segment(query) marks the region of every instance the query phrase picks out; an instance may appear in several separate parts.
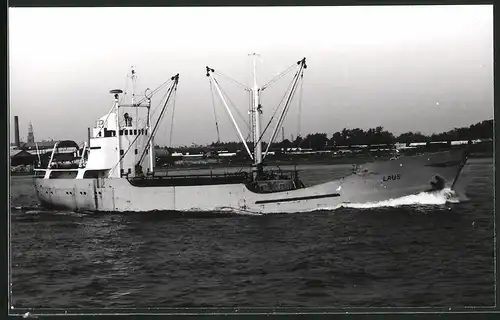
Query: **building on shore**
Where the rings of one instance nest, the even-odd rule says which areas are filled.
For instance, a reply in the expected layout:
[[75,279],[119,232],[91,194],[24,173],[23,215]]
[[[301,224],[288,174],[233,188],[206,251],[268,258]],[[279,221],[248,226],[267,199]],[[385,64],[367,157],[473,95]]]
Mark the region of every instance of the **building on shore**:
[[36,162],[38,158],[36,154],[33,154],[25,150],[13,149],[11,147],[10,154],[10,162],[11,166],[27,165],[31,165]]

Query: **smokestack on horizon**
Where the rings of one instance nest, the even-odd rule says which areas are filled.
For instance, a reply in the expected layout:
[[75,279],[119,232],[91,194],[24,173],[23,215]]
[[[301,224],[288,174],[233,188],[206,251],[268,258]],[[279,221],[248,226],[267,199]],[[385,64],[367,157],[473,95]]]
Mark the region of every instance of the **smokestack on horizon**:
[[20,145],[20,141],[19,128],[19,121],[18,116],[14,116],[15,126],[15,144],[19,149]]

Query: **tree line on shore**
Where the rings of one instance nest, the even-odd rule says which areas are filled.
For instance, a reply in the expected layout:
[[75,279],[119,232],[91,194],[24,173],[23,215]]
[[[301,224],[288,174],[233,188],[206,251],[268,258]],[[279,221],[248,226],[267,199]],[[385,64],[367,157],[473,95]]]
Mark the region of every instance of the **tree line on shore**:
[[[304,137],[299,136],[293,141],[286,139],[280,142],[276,142],[272,144],[270,150],[294,148],[305,148],[315,150],[326,150],[342,146],[367,145],[391,145],[395,143],[431,142],[465,140],[469,141],[472,140],[493,138],[493,120],[486,120],[467,127],[455,128],[446,132],[437,133],[426,135],[420,132],[409,132],[403,133],[397,136],[380,126],[366,130],[360,128],[350,129],[345,128],[341,131],[335,132],[329,139],[327,133],[317,133],[309,134]],[[190,152],[205,151],[208,149],[223,149],[229,152],[235,152],[244,148],[243,143],[239,142],[213,142],[209,146],[203,147],[173,148],[166,148],[170,151],[180,151],[189,150]],[[267,143],[263,143],[263,149],[267,148]],[[251,142],[247,145],[251,146]]]

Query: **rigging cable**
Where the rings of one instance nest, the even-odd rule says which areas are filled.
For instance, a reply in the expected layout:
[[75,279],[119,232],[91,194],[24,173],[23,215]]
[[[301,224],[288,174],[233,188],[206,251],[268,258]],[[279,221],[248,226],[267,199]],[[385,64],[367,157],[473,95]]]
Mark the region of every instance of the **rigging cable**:
[[289,110],[290,105],[290,101],[294,98],[296,91],[298,82],[300,81],[300,78],[297,74],[297,77],[295,85],[293,86],[288,99],[287,103],[285,103],[285,107],[286,109],[280,117],[279,121],[280,125],[280,127]]
[[[154,96],[153,95],[164,87],[172,81],[173,80],[169,79],[159,86],[154,90],[151,92],[150,97]],[[135,104],[139,104],[138,105],[146,101],[147,99],[148,98],[144,97]]]
[[[237,128],[235,124],[235,122],[234,124],[232,120],[231,123],[233,127],[233,128],[236,132],[237,134],[238,132]],[[215,78],[211,77],[213,78],[209,78],[210,81],[216,81]],[[228,114],[229,117],[229,111],[228,113],[226,109],[226,113]],[[220,100],[222,100],[222,97],[219,97]]]
[[[151,118],[153,118],[153,117],[159,109],[162,110],[159,107],[163,102],[166,98],[171,88],[169,88],[164,95],[160,100],[153,111],[151,113]],[[168,80],[156,89],[153,91],[151,91],[151,93],[149,96],[150,100],[152,98],[154,94],[160,91],[160,89],[164,87],[166,83],[167,84],[171,84],[169,83],[173,81],[172,80]],[[137,105],[139,105],[143,102],[147,100],[146,94],[143,99],[139,100],[141,101],[135,104]]]
[[236,111],[240,118],[246,125],[248,129],[249,127],[249,125],[241,114],[240,112],[235,105],[231,100],[227,94],[222,88],[219,83],[215,78],[213,78],[215,82],[219,85],[219,88],[223,94],[224,94],[226,98],[230,103],[235,111]]
[[173,89],[172,88],[171,86],[166,92],[162,98],[158,103],[153,111],[153,112],[150,113],[150,119],[153,121],[155,115],[158,110],[162,110],[162,108],[159,108],[168,97],[169,91]]
[[[269,127],[276,114],[286,97],[293,88],[293,79],[292,81],[287,89],[284,94],[280,102],[276,108],[275,109],[273,114],[262,133],[258,140],[255,144],[259,143],[262,139],[264,135]],[[294,77],[295,79],[296,75],[297,77],[298,71]]]
[[276,135],[277,130],[282,126],[283,121],[287,114],[289,110],[291,100],[294,98],[296,91],[298,83],[300,80],[299,72],[297,72],[292,82],[292,84],[294,80],[295,82],[289,95],[283,111],[278,121],[274,131],[270,139],[269,144],[266,149],[265,155],[267,155],[267,153]]
[[301,113],[302,105],[303,87],[303,73],[302,71],[300,78],[301,76],[300,80],[301,84],[299,96],[298,117],[298,130],[297,136],[301,136]]
[[155,108],[151,114],[151,118],[153,118],[157,111],[162,109],[158,107],[160,107],[161,106],[168,96],[169,93],[172,88],[169,88],[165,93],[164,95],[158,103]]
[[220,141],[220,134],[218,124],[218,120],[216,112],[215,103],[213,85],[211,80],[210,82],[210,77],[209,79],[211,94],[212,101],[214,114],[216,128],[217,136],[217,143],[221,142]]
[[254,130],[254,118],[253,116],[254,114],[252,110],[253,110],[253,96],[252,91],[249,90],[249,112],[248,110],[249,118],[249,122],[250,126],[248,136],[251,136],[251,140],[254,150],[255,148],[256,143],[255,139],[255,135],[253,134]]
[[269,87],[274,83],[280,79],[293,69],[296,65],[295,63],[293,64],[280,74],[271,80],[266,84],[263,87],[262,85],[261,91]]
[[250,89],[249,88],[240,82],[222,73],[218,71],[214,71],[214,73],[226,78],[227,79],[242,87],[246,90]]
[[[237,111],[241,118],[243,118],[242,117],[238,110],[227,96],[220,86],[217,80],[213,77],[211,79],[216,82],[219,86],[220,91],[226,95],[226,97],[233,106],[233,108]],[[236,124],[232,120],[231,123],[233,127],[233,128],[236,132],[238,135],[238,128]],[[228,116],[230,116],[228,110],[226,110],[226,114],[227,112]],[[219,97],[220,100],[222,100],[222,97]],[[247,141],[248,139],[248,135],[246,139]],[[244,123],[246,124],[245,120]],[[243,143],[244,145],[246,144],[244,143]],[[247,126],[248,128],[248,123]]]
[[171,127],[169,139],[169,147],[172,147],[172,136],[173,132],[174,118],[176,102],[177,87],[173,90],[175,90],[173,94],[174,95],[173,98],[172,115],[171,122]]
[[[167,108],[167,106],[170,101],[170,96],[172,95],[172,91],[176,89],[178,82],[178,73],[177,75],[171,78],[173,82],[172,86],[169,89],[170,94],[168,98],[167,98],[159,116],[150,134],[148,141],[145,145],[149,145],[157,131],[159,123],[160,123],[164,115]],[[145,148],[145,149],[141,155],[140,160],[139,158],[138,164],[142,163],[142,161],[144,158],[147,148]]]

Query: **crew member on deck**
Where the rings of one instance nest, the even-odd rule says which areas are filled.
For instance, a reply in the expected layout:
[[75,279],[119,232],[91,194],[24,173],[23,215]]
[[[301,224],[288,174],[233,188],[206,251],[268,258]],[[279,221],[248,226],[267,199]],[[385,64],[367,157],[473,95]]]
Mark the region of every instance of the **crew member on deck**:
[[126,113],[124,114],[125,126],[132,126],[132,117],[130,117],[128,113]]

